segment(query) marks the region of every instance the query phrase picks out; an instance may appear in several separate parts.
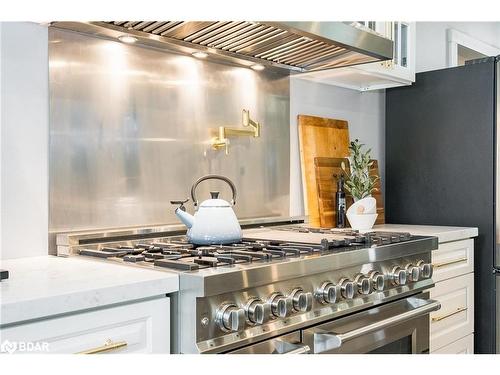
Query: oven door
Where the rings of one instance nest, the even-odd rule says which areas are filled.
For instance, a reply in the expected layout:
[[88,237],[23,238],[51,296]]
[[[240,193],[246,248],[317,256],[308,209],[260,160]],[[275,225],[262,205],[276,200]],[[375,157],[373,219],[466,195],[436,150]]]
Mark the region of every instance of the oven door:
[[284,335],[258,343],[230,352],[230,354],[305,354],[310,352],[310,348],[300,342],[300,332],[296,331],[286,335]]
[[307,329],[303,329],[303,344],[309,347],[312,353],[342,353],[346,354],[383,353],[390,354],[409,353],[427,353],[429,349],[429,313],[440,308],[440,302],[426,299],[424,293],[420,295],[394,302],[358,313]]

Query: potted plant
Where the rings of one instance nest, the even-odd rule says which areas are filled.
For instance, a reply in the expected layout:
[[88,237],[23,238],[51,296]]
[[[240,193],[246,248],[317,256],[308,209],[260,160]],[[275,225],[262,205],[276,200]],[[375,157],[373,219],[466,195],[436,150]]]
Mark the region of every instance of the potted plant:
[[341,166],[345,174],[345,188],[353,198],[355,203],[348,208],[346,215],[353,229],[362,230],[368,230],[372,228],[377,218],[376,207],[376,200],[370,196],[377,189],[375,186],[380,177],[369,172],[373,164],[370,154],[372,149],[363,150],[364,144],[361,144],[357,138],[355,141],[351,142],[349,147],[350,153],[349,161],[350,167],[348,171],[344,162]]
[[364,144],[360,143],[358,139],[355,139],[355,141],[351,141],[349,146],[350,154],[349,160],[350,166],[349,171],[348,171],[344,162],[341,165],[346,177],[345,184],[345,188],[353,198],[355,202],[363,198],[371,196],[373,192],[377,191],[376,184],[379,179],[379,175],[370,175],[370,169],[373,164],[370,153],[371,153],[371,148],[365,151],[363,150]]

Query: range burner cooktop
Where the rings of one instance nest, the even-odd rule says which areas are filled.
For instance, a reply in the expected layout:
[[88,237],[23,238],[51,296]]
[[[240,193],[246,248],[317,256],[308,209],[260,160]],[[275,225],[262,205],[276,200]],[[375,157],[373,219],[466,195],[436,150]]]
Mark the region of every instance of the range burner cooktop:
[[228,245],[196,246],[188,242],[186,236],[178,236],[143,240],[112,242],[79,246],[78,253],[84,256],[90,256],[123,262],[127,262],[149,267],[158,267],[181,271],[191,271],[205,268],[247,263],[276,261],[294,257],[303,257],[311,255],[322,255],[362,248],[372,247],[411,240],[412,236],[408,233],[380,232],[361,233],[353,230],[323,229],[293,226],[270,229],[264,228],[246,232],[242,241]]

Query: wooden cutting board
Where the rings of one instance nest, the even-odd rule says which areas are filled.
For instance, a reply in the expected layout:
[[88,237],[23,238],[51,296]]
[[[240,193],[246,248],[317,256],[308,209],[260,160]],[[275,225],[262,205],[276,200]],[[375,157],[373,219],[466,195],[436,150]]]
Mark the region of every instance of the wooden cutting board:
[[[337,177],[344,173],[341,167],[343,161],[348,169],[350,161],[346,158],[337,158],[317,157],[314,159],[316,180],[318,195],[318,204],[320,219],[320,226],[323,228],[331,228],[335,226],[335,219],[336,215],[335,204],[335,195],[337,188]],[[352,198],[346,191],[346,208],[350,206],[353,202]]]
[[[349,172],[349,160],[345,158],[336,158],[316,157],[314,160],[316,181],[318,194],[318,204],[320,224],[321,228],[331,228],[335,226],[335,218],[336,214],[335,207],[335,195],[337,188],[337,180],[336,176],[340,176],[343,172],[340,164],[344,162]],[[377,200],[377,210],[378,216],[375,224],[385,224],[385,216],[382,195],[380,188],[380,179],[375,186],[377,191],[371,194]],[[370,170],[370,175],[379,175],[378,161],[372,160],[373,164]],[[352,198],[346,191],[346,203],[347,209],[353,202]]]
[[315,157],[346,158],[349,154],[349,138],[348,125],[347,121],[306,115],[298,115],[299,145],[300,149],[302,176],[302,183],[305,203],[305,209],[306,213],[309,217],[309,224],[314,227],[320,227],[320,217],[314,160]]

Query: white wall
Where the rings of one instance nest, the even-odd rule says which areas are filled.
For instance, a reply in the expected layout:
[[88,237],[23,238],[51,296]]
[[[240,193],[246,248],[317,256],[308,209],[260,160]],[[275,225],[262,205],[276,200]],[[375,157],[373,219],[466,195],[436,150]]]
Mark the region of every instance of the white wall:
[[304,114],[346,120],[349,124],[349,133],[352,140],[357,138],[372,149],[372,156],[379,161],[382,184],[384,180],[385,166],[385,91],[361,92],[299,79],[292,78],[290,84],[290,115],[291,127],[290,136],[291,140],[290,201],[290,216],[300,216],[304,214],[298,136],[297,121],[297,115]]
[[464,33],[485,43],[496,47],[500,47],[500,22],[416,22],[416,71],[419,72],[441,69],[447,67],[447,29],[454,29]]
[[1,80],[0,98],[1,102],[1,204],[1,224],[0,259],[44,255],[48,253],[48,96],[48,37],[47,28],[34,23],[2,23],[0,36]]

